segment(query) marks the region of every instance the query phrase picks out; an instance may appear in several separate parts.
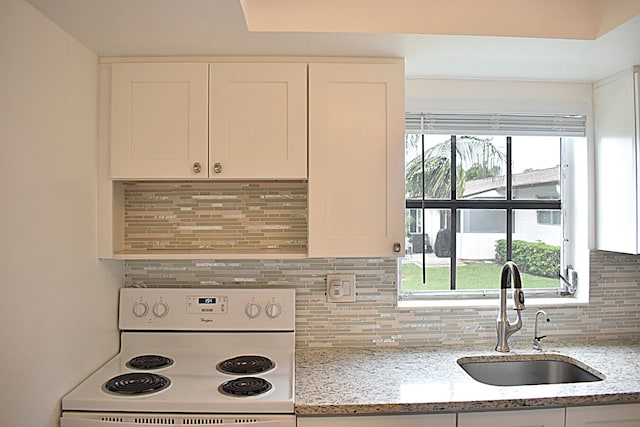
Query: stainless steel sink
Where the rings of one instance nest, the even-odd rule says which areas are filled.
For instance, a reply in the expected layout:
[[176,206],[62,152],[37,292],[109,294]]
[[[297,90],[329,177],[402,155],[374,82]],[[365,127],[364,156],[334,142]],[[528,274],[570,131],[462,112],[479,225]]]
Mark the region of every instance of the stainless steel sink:
[[551,354],[534,354],[532,355],[517,355],[464,357],[457,360],[458,365],[474,379],[485,384],[500,386],[513,386],[547,384],[575,383],[600,381],[604,379],[604,375],[581,362],[567,356]]

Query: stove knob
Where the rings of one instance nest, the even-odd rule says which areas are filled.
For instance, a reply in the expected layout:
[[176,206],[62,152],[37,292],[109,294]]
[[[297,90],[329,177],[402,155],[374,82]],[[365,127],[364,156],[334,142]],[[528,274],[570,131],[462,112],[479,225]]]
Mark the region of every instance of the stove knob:
[[149,309],[148,305],[144,302],[135,302],[133,306],[133,314],[137,317],[143,317],[147,314]]
[[166,316],[169,310],[169,309],[168,305],[164,302],[158,302],[154,304],[153,308],[153,312],[155,316],[161,318]]
[[246,315],[250,318],[255,318],[259,316],[261,311],[261,306],[257,303],[253,302],[246,305],[245,310]]
[[266,305],[265,310],[266,315],[270,318],[274,319],[280,316],[282,312],[282,307],[277,303],[270,303]]

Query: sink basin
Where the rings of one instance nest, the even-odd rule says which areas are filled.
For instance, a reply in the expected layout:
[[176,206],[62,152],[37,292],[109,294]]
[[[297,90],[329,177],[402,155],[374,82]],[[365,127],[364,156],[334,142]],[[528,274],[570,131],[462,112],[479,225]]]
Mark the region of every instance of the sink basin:
[[476,357],[464,357],[457,360],[458,365],[474,379],[485,384],[500,386],[513,386],[588,382],[601,381],[605,376],[581,362],[567,356],[547,354],[529,355],[482,356]]

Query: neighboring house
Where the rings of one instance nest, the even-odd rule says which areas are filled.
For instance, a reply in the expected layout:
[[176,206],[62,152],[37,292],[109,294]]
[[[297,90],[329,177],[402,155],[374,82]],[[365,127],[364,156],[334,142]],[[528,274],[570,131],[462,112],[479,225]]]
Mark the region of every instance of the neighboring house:
[[[495,258],[495,241],[505,238],[506,211],[502,210],[462,210],[458,212],[457,241],[457,257],[461,259],[481,260]],[[562,240],[561,211],[538,210],[514,211],[514,240],[539,241],[559,246]],[[556,167],[528,171],[513,175],[513,198],[530,200],[545,199],[558,199],[560,195],[560,168]],[[424,222],[419,209],[410,209],[406,215],[411,218],[408,223],[409,241],[413,243],[413,252],[422,252],[421,233],[425,224],[429,244],[433,246],[439,230],[448,228],[449,220],[447,211],[434,209],[426,210]],[[466,182],[463,198],[505,199],[505,175]]]

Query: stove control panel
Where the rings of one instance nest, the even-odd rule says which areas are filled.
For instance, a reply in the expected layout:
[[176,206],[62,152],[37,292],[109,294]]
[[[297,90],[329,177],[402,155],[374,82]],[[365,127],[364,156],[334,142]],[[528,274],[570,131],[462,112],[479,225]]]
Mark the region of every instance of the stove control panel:
[[120,311],[119,322],[121,330],[183,330],[232,331],[293,331],[295,327],[295,291],[291,289],[199,289],[147,288],[122,288],[120,294]]

